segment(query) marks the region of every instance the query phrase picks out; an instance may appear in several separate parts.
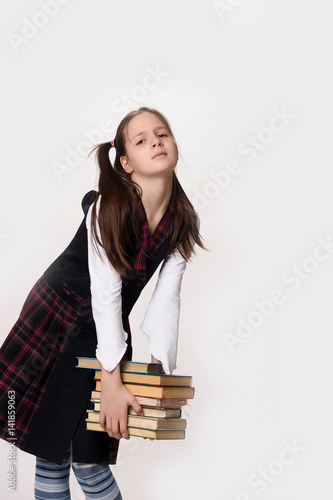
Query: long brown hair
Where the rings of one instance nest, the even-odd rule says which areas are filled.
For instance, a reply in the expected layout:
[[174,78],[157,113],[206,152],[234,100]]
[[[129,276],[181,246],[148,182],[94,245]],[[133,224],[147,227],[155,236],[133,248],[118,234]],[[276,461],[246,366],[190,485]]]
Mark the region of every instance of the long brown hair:
[[[108,259],[117,272],[123,275],[133,274],[134,270],[129,263],[129,257],[135,246],[135,238],[138,238],[136,223],[136,213],[135,209],[137,198],[134,189],[142,196],[142,191],[139,185],[132,181],[131,176],[123,168],[120,161],[121,156],[126,156],[126,127],[135,116],[144,112],[155,114],[165,126],[174,140],[169,122],[160,112],[152,108],[142,107],[127,114],[119,124],[114,141],[116,155],[113,167],[109,157],[111,142],[101,143],[94,146],[89,155],[95,151],[100,171],[97,200],[100,196],[100,206],[98,218],[98,224],[100,232],[100,239],[97,232],[96,202],[92,210],[92,232],[94,241],[103,247]],[[197,215],[192,205],[181,186],[174,171],[171,201],[175,209],[168,226],[168,253],[177,248],[185,260],[189,260],[194,250],[195,243],[205,249],[199,231],[199,223]]]

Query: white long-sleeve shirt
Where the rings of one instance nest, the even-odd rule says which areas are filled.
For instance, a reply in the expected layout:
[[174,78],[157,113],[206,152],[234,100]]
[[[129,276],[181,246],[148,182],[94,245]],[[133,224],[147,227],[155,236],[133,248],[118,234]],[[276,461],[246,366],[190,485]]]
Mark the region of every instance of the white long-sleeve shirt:
[[[115,270],[108,260],[103,248],[96,243],[92,241],[91,220],[91,213],[93,205],[91,205],[87,214],[86,222],[88,237],[88,261],[91,284],[92,310],[97,332],[97,343],[96,356],[106,371],[112,371],[119,363],[127,348],[126,340],[128,335],[123,328],[122,319],[122,282],[120,274]],[[161,361],[164,371],[169,375],[176,367],[180,306],[180,294],[182,278],[186,267],[186,261],[177,250],[167,256],[162,265],[159,274],[157,283],[140,328],[147,338],[150,351],[155,358]],[[96,245],[99,250],[100,256],[96,249]]]

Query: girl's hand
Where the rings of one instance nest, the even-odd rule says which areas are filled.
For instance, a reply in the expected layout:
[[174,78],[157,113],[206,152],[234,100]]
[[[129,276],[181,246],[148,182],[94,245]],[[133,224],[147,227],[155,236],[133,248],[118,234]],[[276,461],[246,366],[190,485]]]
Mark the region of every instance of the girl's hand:
[[128,428],[127,430],[128,410],[128,406],[131,406],[139,416],[143,416],[144,413],[140,405],[136,399],[123,384],[121,380],[120,365],[118,365],[112,372],[108,372],[102,368],[101,381],[102,386],[101,393],[101,405],[99,422],[102,428],[106,430],[109,436],[118,439],[124,438],[129,440]]

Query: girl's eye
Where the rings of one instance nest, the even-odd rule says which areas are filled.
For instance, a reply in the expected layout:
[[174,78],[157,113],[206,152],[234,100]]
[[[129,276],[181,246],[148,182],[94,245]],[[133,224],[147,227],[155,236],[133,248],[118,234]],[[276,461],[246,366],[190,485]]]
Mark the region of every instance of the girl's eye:
[[[167,137],[167,134],[163,133],[161,133],[157,135],[159,136],[157,137]],[[146,140],[145,139],[141,139],[141,140],[137,142],[137,145],[142,144],[144,144],[142,143]]]

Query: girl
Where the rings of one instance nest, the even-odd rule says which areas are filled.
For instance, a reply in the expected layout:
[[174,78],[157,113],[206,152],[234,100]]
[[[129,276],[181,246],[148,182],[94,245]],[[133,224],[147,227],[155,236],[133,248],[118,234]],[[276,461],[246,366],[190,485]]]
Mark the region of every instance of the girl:
[[[1,348],[0,354],[1,390],[0,408],[1,436],[21,449],[37,456],[35,491],[36,499],[69,498],[69,472],[71,466],[87,498],[122,499],[109,467],[116,462],[120,438],[129,439],[127,428],[128,405],[139,415],[143,414],[142,407],[122,383],[119,362],[132,358],[131,335],[128,317],[143,288],[163,261],[156,286],[140,328],[147,337],[153,361],[161,362],[165,373],[172,373],[176,366],[176,359],[181,281],[187,262],[194,251],[195,243],[204,248],[199,232],[198,218],[174,172],[178,159],[178,149],[168,121],[158,110],[143,107],[128,114],[120,123],[114,141],[95,146],[100,172],[98,192],[92,191],[83,197],[82,206],[85,216],[71,243],[46,271],[33,288],[25,302],[20,316]],[[85,418],[94,384],[91,371],[74,368],[78,356],[98,358],[102,365],[102,382],[100,423],[107,433],[85,431]],[[8,418],[8,401],[15,404],[15,427]],[[112,146],[117,151],[113,167],[110,162],[109,152]]]

